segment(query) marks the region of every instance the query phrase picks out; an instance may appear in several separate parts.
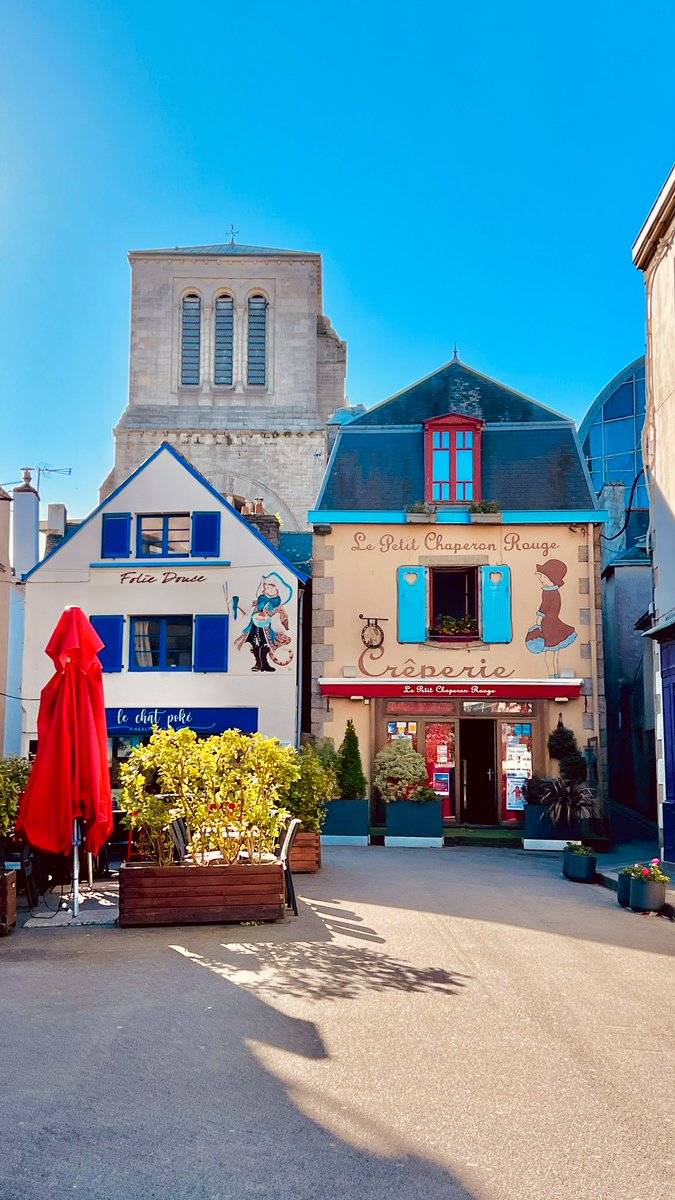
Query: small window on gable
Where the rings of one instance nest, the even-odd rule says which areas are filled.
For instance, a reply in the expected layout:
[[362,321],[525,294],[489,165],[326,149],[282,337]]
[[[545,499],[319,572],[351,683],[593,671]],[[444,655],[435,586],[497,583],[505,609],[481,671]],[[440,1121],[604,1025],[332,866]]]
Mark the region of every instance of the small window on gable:
[[482,421],[451,414],[425,423],[426,501],[432,503],[467,503],[481,498],[480,450]]
[[198,386],[200,382],[201,332],[201,300],[197,294],[188,294],[183,298],[181,316],[181,386]]
[[248,301],[248,335],[247,358],[247,385],[266,387],[267,382],[266,362],[267,358],[267,301],[264,295],[252,295]]

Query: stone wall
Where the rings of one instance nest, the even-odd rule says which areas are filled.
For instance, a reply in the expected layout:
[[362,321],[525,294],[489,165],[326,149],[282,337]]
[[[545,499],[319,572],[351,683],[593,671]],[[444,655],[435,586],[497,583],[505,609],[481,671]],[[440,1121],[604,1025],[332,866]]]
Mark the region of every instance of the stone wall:
[[[249,499],[262,495],[267,511],[279,512],[288,530],[307,528],[307,513],[316,500],[326,464],[325,419],[344,404],[346,348],[322,312],[321,260],[319,255],[293,255],[289,257],[168,254],[131,253],[132,275],[131,345],[129,404],[115,431],[115,466],[100,490],[102,500],[165,440],[177,446],[219,491]],[[268,300],[267,347],[267,387],[249,387],[246,381],[247,299],[254,292],[263,292]],[[195,291],[201,296],[201,383],[196,387],[180,385],[181,306],[185,293]],[[232,386],[215,386],[213,379],[215,297],[224,290],[234,298],[234,365]]]

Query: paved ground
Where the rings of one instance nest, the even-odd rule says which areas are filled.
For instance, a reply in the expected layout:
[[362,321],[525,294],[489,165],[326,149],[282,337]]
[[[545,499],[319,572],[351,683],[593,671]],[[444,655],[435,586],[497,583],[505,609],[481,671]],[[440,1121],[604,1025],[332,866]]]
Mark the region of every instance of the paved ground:
[[0,943],[1,1115],[0,1196],[3,1200],[121,1199],[402,1200],[645,1200],[670,1193],[675,1172],[675,1024],[673,999],[675,923],[619,910],[611,890],[571,884],[558,876],[559,862],[506,849],[399,850],[330,849],[321,875],[301,878],[302,916],[281,926],[153,930],[27,928]]

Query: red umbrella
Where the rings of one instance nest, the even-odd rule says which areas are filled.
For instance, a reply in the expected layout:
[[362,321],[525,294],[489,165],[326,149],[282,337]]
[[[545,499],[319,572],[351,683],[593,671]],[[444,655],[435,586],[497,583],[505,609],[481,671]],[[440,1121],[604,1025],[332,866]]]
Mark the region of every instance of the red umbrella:
[[87,822],[85,848],[96,855],[113,830],[111,786],[108,762],[108,741],[101,665],[97,655],[103,643],[81,608],[71,607],[64,611],[46,648],[55,665],[56,673],[42,691],[38,719],[38,749],[27,788],[20,805],[16,828],[33,846],[58,854],[68,854],[79,839],[74,822],[82,818]]

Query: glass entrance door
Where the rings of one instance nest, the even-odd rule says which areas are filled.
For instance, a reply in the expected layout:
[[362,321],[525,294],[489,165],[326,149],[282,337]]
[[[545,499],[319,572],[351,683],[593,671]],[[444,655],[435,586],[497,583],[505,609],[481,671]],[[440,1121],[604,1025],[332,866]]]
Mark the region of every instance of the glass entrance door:
[[467,718],[460,721],[460,772],[461,819],[470,824],[497,825],[497,791],[495,741],[495,720]]

